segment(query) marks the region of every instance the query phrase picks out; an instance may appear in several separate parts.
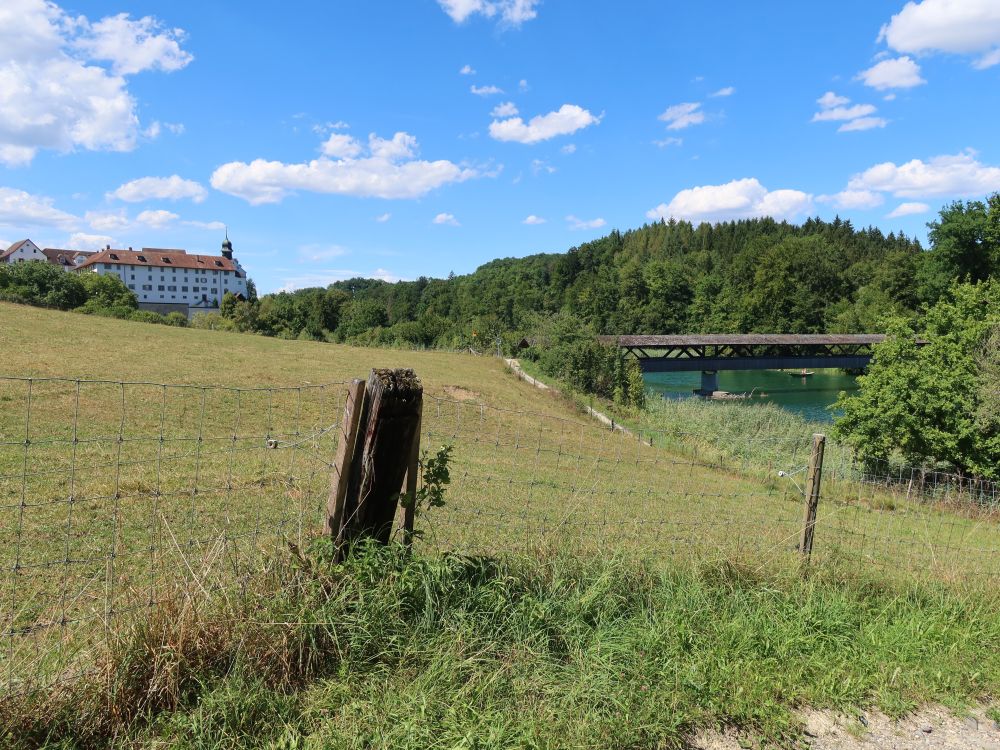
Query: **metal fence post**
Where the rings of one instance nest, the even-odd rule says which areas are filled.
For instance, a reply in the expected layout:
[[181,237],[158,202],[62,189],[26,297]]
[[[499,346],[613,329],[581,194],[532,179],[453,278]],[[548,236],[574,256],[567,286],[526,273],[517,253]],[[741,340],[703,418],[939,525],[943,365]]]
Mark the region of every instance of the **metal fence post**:
[[818,505],[820,497],[823,461],[824,456],[826,436],[818,433],[813,435],[812,448],[809,462],[805,495],[804,517],[801,540],[799,551],[806,562],[811,558]]

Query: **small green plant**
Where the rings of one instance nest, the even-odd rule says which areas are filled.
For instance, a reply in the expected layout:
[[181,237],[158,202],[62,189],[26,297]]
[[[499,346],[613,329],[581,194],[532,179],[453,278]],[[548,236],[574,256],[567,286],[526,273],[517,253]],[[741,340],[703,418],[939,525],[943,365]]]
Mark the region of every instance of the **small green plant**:
[[[443,445],[433,455],[427,451],[423,452],[419,462],[422,480],[421,486],[417,489],[414,495],[405,494],[400,497],[400,502],[404,507],[413,509],[415,519],[432,508],[441,507],[445,504],[445,490],[450,481],[449,465],[451,461],[451,455],[454,449],[452,445]],[[414,530],[413,535],[417,537],[423,536],[420,530]]]

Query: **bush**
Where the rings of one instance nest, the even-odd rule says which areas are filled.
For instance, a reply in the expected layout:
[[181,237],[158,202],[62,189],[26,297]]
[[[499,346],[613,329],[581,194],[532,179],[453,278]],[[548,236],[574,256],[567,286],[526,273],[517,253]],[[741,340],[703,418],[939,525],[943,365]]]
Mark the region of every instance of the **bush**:
[[179,312],[171,312],[166,315],[164,321],[168,325],[178,327],[188,327],[189,323],[187,316]]
[[165,324],[166,321],[163,315],[152,311],[142,310],[135,310],[128,317],[129,320],[155,324]]
[[80,274],[64,271],[60,267],[37,261],[0,264],[0,299],[20,303],[65,310],[71,310],[84,304],[88,298],[88,293]]

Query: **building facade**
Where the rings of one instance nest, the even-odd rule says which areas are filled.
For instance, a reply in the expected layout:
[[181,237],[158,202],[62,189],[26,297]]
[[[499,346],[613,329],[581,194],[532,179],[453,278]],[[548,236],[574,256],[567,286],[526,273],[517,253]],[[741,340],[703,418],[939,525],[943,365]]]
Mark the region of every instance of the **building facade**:
[[81,273],[88,272],[117,276],[136,296],[139,308],[161,313],[180,312],[189,317],[202,312],[218,312],[222,298],[228,292],[245,299],[248,293],[246,272],[233,256],[232,245],[227,236],[222,246],[222,254],[218,256],[188,254],[185,250],[149,248],[120,250],[109,247],[88,257],[75,270]]
[[25,239],[13,244],[0,254],[0,263],[11,263],[29,261],[41,261],[56,265],[66,270],[73,270],[84,262],[94,252],[68,250],[49,248],[41,249],[29,239]]
[[0,262],[5,263],[11,263],[29,261],[33,260],[46,261],[47,259],[44,255],[42,250],[29,239],[25,239],[14,243],[5,250],[0,253]]

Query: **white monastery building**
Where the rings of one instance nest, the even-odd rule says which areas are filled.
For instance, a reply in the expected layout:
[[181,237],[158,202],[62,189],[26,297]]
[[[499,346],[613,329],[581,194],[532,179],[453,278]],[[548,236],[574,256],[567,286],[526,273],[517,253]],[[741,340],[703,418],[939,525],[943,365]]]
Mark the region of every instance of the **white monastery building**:
[[73,270],[84,262],[94,252],[49,248],[41,249],[28,238],[15,243],[0,253],[0,263],[12,263],[30,261],[41,261],[60,266],[65,270]]
[[225,293],[230,292],[239,298],[247,298],[247,273],[234,257],[232,245],[227,236],[222,245],[222,254],[218,256],[190,254],[181,249],[143,248],[139,251],[107,248],[90,256],[75,269],[79,272],[92,272],[104,275],[116,275],[136,296],[139,308],[165,314],[176,311],[190,317],[199,312],[216,312]]

